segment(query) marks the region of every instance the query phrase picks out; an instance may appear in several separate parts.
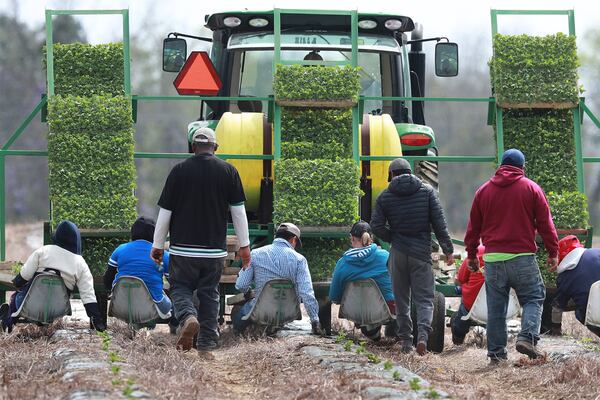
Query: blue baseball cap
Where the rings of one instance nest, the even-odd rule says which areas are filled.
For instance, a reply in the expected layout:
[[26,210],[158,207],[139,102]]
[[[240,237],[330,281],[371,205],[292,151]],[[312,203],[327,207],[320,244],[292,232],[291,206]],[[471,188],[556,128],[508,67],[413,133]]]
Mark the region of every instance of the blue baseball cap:
[[525,156],[520,150],[516,149],[509,149],[504,152],[502,158],[501,165],[508,165],[523,168],[525,161]]

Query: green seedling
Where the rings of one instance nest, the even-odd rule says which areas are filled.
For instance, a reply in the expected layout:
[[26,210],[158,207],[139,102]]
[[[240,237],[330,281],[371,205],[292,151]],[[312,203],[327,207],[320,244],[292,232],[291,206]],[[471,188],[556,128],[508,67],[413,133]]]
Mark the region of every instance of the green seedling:
[[111,382],[112,385],[117,386],[118,386],[122,384],[122,381],[119,379],[112,379]]
[[372,353],[368,353],[367,356],[368,359],[370,363],[377,364],[381,362],[381,359],[376,355]]
[[441,397],[439,393],[433,388],[431,388],[427,391],[426,396],[428,398],[433,399],[437,399]]
[[354,344],[352,340],[347,340],[344,345],[343,347],[345,351],[350,351],[352,347],[353,343]]
[[343,341],[347,340],[347,336],[346,332],[342,330],[342,331],[339,332],[335,339],[335,342],[339,344],[340,343],[345,342]]
[[397,370],[394,371],[392,376],[395,381],[399,381],[403,379],[402,378],[400,372]]
[[119,356],[116,352],[111,352],[113,351],[109,352],[108,357],[110,363],[119,362],[123,362],[124,360],[123,358]]
[[393,363],[391,361],[387,360],[386,360],[383,365],[385,371],[386,370],[391,370],[393,367]]
[[416,391],[421,389],[420,379],[416,377],[410,379],[409,384],[410,389]]
[[117,365],[111,365],[111,371],[113,375],[118,375],[120,373],[121,367]]

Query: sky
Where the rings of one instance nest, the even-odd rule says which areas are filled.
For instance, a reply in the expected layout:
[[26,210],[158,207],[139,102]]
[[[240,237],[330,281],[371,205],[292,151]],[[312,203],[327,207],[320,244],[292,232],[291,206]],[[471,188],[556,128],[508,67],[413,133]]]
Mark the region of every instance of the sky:
[[[485,32],[489,38],[490,32],[490,9],[574,9],[577,29],[581,33],[600,24],[600,5],[594,1],[588,0],[518,0],[475,0],[435,1],[429,0],[396,2],[387,0],[368,0],[368,7],[364,5],[365,1],[347,0],[304,0],[300,2],[287,0],[257,0],[249,1],[231,0],[223,2],[226,6],[214,7],[214,2],[183,0],[158,1],[144,0],[0,0],[0,10],[12,12],[16,5],[20,19],[31,25],[38,25],[44,22],[44,9],[121,8],[129,8],[131,29],[132,34],[141,29],[141,21],[149,12],[156,18],[160,18],[163,25],[179,32],[199,33],[204,21],[204,15],[213,12],[244,9],[303,8],[345,9],[356,8],[360,11],[388,12],[407,15],[424,25],[425,35],[440,36],[450,36],[452,40],[463,38],[476,32]],[[567,17],[501,17],[500,22],[501,32],[508,33],[549,33],[567,30]],[[80,17],[92,41],[105,41],[119,38],[116,33],[120,32],[119,17],[107,16],[101,21],[93,17]]]

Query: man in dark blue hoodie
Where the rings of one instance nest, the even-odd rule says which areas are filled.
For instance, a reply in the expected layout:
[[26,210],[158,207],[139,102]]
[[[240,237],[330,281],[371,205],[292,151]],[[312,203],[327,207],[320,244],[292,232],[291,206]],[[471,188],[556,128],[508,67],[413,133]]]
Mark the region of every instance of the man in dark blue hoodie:
[[[586,316],[588,300],[592,284],[600,280],[600,249],[584,249],[577,237],[572,234],[563,238],[559,242],[559,254],[560,262],[557,268],[557,291],[554,300],[554,306],[553,307],[561,311],[567,309],[567,304],[571,301],[575,303],[575,315],[578,321],[585,325]],[[600,327],[588,325],[586,326],[589,330],[600,337]]]
[[373,232],[381,239],[392,244],[389,262],[397,313],[398,337],[402,342],[402,352],[412,352],[412,321],[410,315],[410,306],[411,292],[416,308],[418,332],[417,343],[417,351],[419,355],[425,355],[428,337],[432,330],[434,290],[434,278],[432,266],[431,251],[432,246],[431,233],[433,229],[449,265],[454,264],[453,253],[454,249],[447,228],[444,213],[435,190],[411,173],[410,163],[400,158],[391,162],[389,167],[390,185],[378,196],[371,221]]

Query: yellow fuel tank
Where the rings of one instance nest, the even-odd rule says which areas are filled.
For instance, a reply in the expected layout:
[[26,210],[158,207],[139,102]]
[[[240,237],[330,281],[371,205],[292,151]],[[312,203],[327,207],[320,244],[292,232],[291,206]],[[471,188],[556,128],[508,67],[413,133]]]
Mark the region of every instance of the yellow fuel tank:
[[[264,154],[265,119],[263,113],[237,113],[225,112],[221,118],[215,130],[219,146],[217,154],[237,154],[260,155]],[[263,160],[226,160],[237,168],[244,188],[246,199],[246,209],[253,212],[257,211],[260,198],[260,190],[261,180],[263,176]]]

